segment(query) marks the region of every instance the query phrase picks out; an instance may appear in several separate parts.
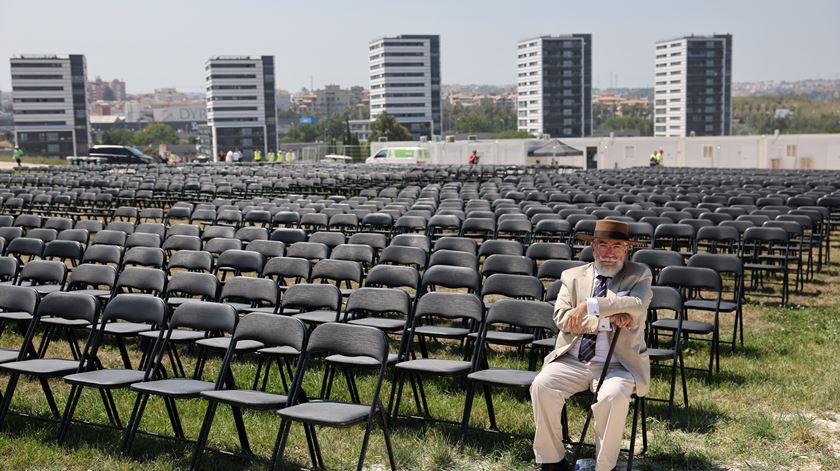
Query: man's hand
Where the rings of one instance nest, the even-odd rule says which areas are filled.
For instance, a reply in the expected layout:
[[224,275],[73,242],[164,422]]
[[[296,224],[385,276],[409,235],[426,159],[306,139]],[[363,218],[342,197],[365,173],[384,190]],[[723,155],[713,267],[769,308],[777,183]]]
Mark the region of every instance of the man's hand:
[[588,313],[586,301],[579,304],[568,313],[566,317],[564,331],[575,334],[584,333],[583,325],[582,323],[584,318]]
[[633,328],[633,319],[629,314],[625,313],[618,313],[620,314],[615,314],[609,317],[610,322],[620,328]]

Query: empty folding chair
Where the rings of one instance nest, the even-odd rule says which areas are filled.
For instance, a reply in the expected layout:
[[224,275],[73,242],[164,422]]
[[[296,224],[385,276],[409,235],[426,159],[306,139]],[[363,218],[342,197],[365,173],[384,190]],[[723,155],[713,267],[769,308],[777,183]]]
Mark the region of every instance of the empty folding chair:
[[[142,369],[144,364],[137,369],[125,368],[106,368],[98,365],[101,361],[98,355],[105,334],[122,331],[117,325],[130,326],[150,326],[159,328],[164,325],[167,314],[166,306],[161,299],[137,295],[122,295],[115,298],[106,306],[102,316],[101,322],[93,332],[93,339],[89,354],[90,358],[78,372],[64,376],[63,380],[71,386],[59,429],[58,438],[59,443],[64,443],[84,386],[99,389],[110,423],[118,428],[122,428],[122,423],[112,394],[113,390],[126,388],[132,384],[143,381],[150,372]],[[157,346],[157,342],[147,354],[154,355],[154,350]]]
[[308,324],[320,324],[339,321],[341,312],[341,293],[336,286],[324,284],[296,284],[288,288],[283,297],[283,314],[298,312],[292,315]]
[[294,405],[278,411],[282,419],[270,466],[274,468],[283,455],[292,421],[302,422],[311,439],[310,453],[314,467],[325,467],[315,433],[315,425],[338,427],[342,428],[362,423],[366,424],[362,447],[357,465],[359,471],[363,468],[368,443],[374,420],[378,420],[383,430],[390,465],[392,470],[396,469],[385,412],[379,397],[388,354],[388,342],[384,333],[372,327],[333,323],[319,326],[312,333],[300,367],[301,375],[305,373],[311,357],[335,354],[356,357],[367,357],[378,366],[370,405],[329,401],[317,401],[302,403],[302,382],[298,381],[290,402]]
[[657,284],[658,275],[663,268],[670,266],[685,266],[685,260],[680,253],[671,251],[650,249],[642,249],[633,253],[632,258],[633,262],[644,264],[650,269],[652,276],[652,282]]
[[56,240],[47,243],[44,249],[43,256],[44,260],[58,260],[66,264],[68,262],[74,267],[78,265],[83,258],[84,250],[83,246],[79,242],[66,240]]
[[[245,316],[237,325],[220,369],[220,373],[212,390],[200,392],[201,397],[208,401],[207,410],[193,452],[190,469],[198,468],[218,406],[226,404],[231,407],[243,452],[251,453],[241,414],[241,408],[257,410],[278,410],[288,405],[293,389],[297,387],[300,375],[295,374],[292,380],[291,388],[287,388],[282,394],[243,388],[230,383],[228,377],[238,343],[247,341],[255,342],[265,346],[264,348],[279,351],[304,352],[307,346],[308,334],[304,324],[299,320],[283,316],[276,316],[263,313],[252,313]],[[295,370],[300,372],[300,361]]]
[[165,264],[165,254],[163,250],[164,249],[148,247],[134,247],[127,250],[123,256],[122,265],[124,267],[136,266],[162,269]]
[[328,258],[329,254],[329,247],[322,243],[308,242],[296,242],[287,248],[286,256],[306,259],[313,263]]
[[5,255],[14,257],[21,263],[33,260],[42,256],[44,247],[44,243],[42,240],[25,237],[19,237],[7,242]]
[[189,332],[217,331],[232,334],[236,326],[237,318],[235,310],[229,305],[197,301],[183,304],[174,311],[155,357],[151,358],[146,369],[147,374],[142,382],[134,383],[130,387],[137,395],[130,419],[125,428],[120,452],[126,454],[130,451],[150,396],[160,396],[166,405],[175,436],[184,439],[184,433],[175,400],[200,397],[201,391],[209,391],[215,389],[215,383],[198,379],[191,379],[180,376],[161,379],[162,359],[174,332],[182,330]]
[[311,276],[312,265],[308,260],[300,258],[284,257],[275,257],[267,261],[265,265],[261,277],[268,278],[274,280],[280,290],[285,290],[289,284],[288,280],[291,279],[293,284],[298,284],[308,282]]
[[215,270],[217,276],[219,276],[221,281],[224,282],[229,272],[235,277],[241,276],[247,273],[252,273],[257,277],[261,274],[265,263],[264,257],[260,253],[244,250],[231,249],[225,251],[219,255]]
[[63,291],[68,272],[66,264],[57,261],[35,260],[27,263],[23,266],[19,274],[18,285],[33,287],[41,296],[57,291]]
[[549,260],[570,260],[572,256],[572,251],[571,247],[564,243],[553,243],[537,242],[529,245],[526,251],[525,255],[538,263]]
[[[526,343],[538,337],[556,335],[558,330],[553,318],[553,305],[539,301],[515,300],[501,300],[490,306],[484,328],[479,333],[476,348],[477,368],[466,376],[468,386],[459,439],[459,448],[462,452],[471,416],[474,395],[477,387],[481,386],[487,404],[490,430],[498,432],[490,387],[498,387],[527,390],[531,385],[538,372],[533,370],[525,370],[512,368],[490,367],[488,359],[490,349],[485,346],[493,334],[501,331],[489,329],[494,326],[503,326],[508,329],[515,329],[526,332],[532,332],[530,339],[525,339]],[[532,334],[539,332],[538,336]]]
[[261,254],[266,261],[272,258],[279,257],[283,257],[285,254],[285,244],[279,241],[263,240],[254,240],[247,245],[247,250],[256,252]]
[[60,413],[47,380],[83,370],[91,359],[89,353],[94,331],[90,333],[81,354],[76,359],[58,358],[46,358],[46,349],[36,353],[33,342],[36,330],[43,319],[47,318],[60,319],[87,324],[94,324],[98,316],[98,305],[93,296],[62,292],[53,292],[44,297],[29,324],[17,360],[0,364],[0,370],[11,374],[0,407],[0,427],[4,426],[18,381],[21,375],[37,378],[43,390],[49,406],[54,417],[59,419]]
[[688,407],[688,396],[681,342],[683,335],[683,324],[686,320],[684,316],[683,298],[679,291],[671,287],[665,286],[651,286],[652,298],[648,308],[648,324],[650,325],[659,320],[659,312],[664,310],[673,312],[673,321],[667,323],[673,328],[670,345],[660,345],[655,329],[650,329],[646,340],[648,347],[648,354],[650,359],[655,362],[651,366],[661,366],[659,362],[670,361],[670,391],[667,399],[657,398],[647,395],[646,400],[668,403],[668,413],[667,418],[670,423],[673,412],[677,369],[679,368],[682,385],[684,407]]
[[482,276],[486,278],[496,273],[515,274],[532,276],[535,272],[535,262],[530,258],[519,255],[512,255],[494,254],[485,259],[481,269]]

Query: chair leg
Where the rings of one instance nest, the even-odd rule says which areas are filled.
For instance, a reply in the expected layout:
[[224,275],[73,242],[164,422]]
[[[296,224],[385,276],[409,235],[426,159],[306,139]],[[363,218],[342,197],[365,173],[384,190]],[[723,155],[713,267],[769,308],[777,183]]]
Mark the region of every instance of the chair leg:
[[[259,354],[258,359],[257,368],[254,379],[252,389],[257,390],[259,384],[259,380],[262,375],[262,369],[265,362],[265,356]],[[269,369],[271,362],[269,359]]]
[[369,416],[366,426],[361,449],[357,465],[357,471],[363,471],[363,467],[367,449],[368,447],[373,424],[373,417]]
[[189,467],[190,470],[197,470],[206,445],[206,441],[209,434],[218,404],[217,402],[211,400],[208,404],[206,412],[195,446],[191,459]]
[[465,438],[468,427],[475,390],[475,385],[471,381],[468,386],[463,415],[460,429],[460,434],[458,442],[458,447],[459,453],[463,454],[465,443]]
[[231,405],[232,413],[240,442],[241,446],[243,452],[247,454],[252,454],[250,447],[249,442],[242,415],[241,408],[233,406]]
[[499,430],[497,426],[490,388],[488,385],[483,385],[483,391],[484,395],[489,418],[490,425],[490,429],[498,431]]
[[173,429],[175,436],[182,439],[185,438],[185,433],[184,435],[183,429],[175,400],[171,398],[165,397],[163,399],[167,404],[167,408],[170,413],[170,419]]
[[146,405],[149,397],[149,394],[138,393],[132,413],[124,433],[123,442],[119,453],[124,456],[128,454],[130,450],[138,428]]
[[378,405],[378,415],[383,432],[384,438],[390,466],[392,471],[396,471],[397,468],[393,452],[389,427],[387,422],[388,422],[385,411],[381,402]]
[[639,409],[640,403],[640,398],[636,397],[634,400],[633,410],[633,414],[631,430],[628,453],[627,466],[628,471],[632,470],[632,465],[634,456],[634,452],[638,420]]
[[39,381],[43,390],[49,406],[53,414],[56,418],[60,418],[61,414],[58,408],[48,381],[46,378],[39,378]]
[[287,419],[282,419],[280,425],[269,465],[269,469],[272,470],[276,469],[278,461],[283,455],[288,436],[288,433],[291,425],[291,421]]
[[65,406],[65,409],[59,429],[57,440],[60,445],[63,444],[69,431],[69,428],[75,408],[81,394],[83,387],[78,385],[72,385],[68,400]]
[[681,374],[684,405],[687,408],[689,405],[687,386],[683,356],[681,350],[679,353],[679,365]]
[[109,423],[116,426],[116,420],[114,416],[114,412],[108,399],[106,395],[106,390],[100,388],[99,391],[100,396],[103,403],[104,408],[108,417]]
[[316,430],[314,425],[306,425],[309,429],[312,443],[315,454],[316,460],[316,466],[322,469],[326,469],[323,458],[319,442],[318,442]]

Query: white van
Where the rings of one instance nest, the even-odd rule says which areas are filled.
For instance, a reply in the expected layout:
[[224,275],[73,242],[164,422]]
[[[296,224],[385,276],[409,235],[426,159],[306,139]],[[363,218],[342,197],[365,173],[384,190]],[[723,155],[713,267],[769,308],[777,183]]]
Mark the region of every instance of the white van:
[[424,165],[430,158],[430,152],[428,148],[420,147],[390,147],[386,148],[382,148],[373,155],[365,160],[367,164],[401,164]]

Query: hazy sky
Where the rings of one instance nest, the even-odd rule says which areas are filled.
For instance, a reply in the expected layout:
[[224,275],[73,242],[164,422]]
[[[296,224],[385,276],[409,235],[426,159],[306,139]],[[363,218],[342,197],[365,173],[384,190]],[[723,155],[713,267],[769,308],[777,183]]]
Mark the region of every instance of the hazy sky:
[[316,88],[331,83],[368,86],[367,43],[375,37],[400,34],[440,34],[442,83],[515,84],[515,42],[526,37],[546,34],[593,33],[593,85],[607,88],[612,75],[620,87],[652,87],[655,41],[690,34],[733,33],[733,81],[794,80],[809,78],[840,78],[840,0],[691,1],[495,1],[426,0],[412,1],[291,1],[243,0],[231,3],[218,0],[69,1],[1,0],[0,5],[0,90],[11,90],[8,57],[17,54],[86,54],[89,78],[124,79],[129,94],[173,86],[183,91],[203,91],[204,63],[211,55],[275,55],[278,88],[294,91],[313,82]]

